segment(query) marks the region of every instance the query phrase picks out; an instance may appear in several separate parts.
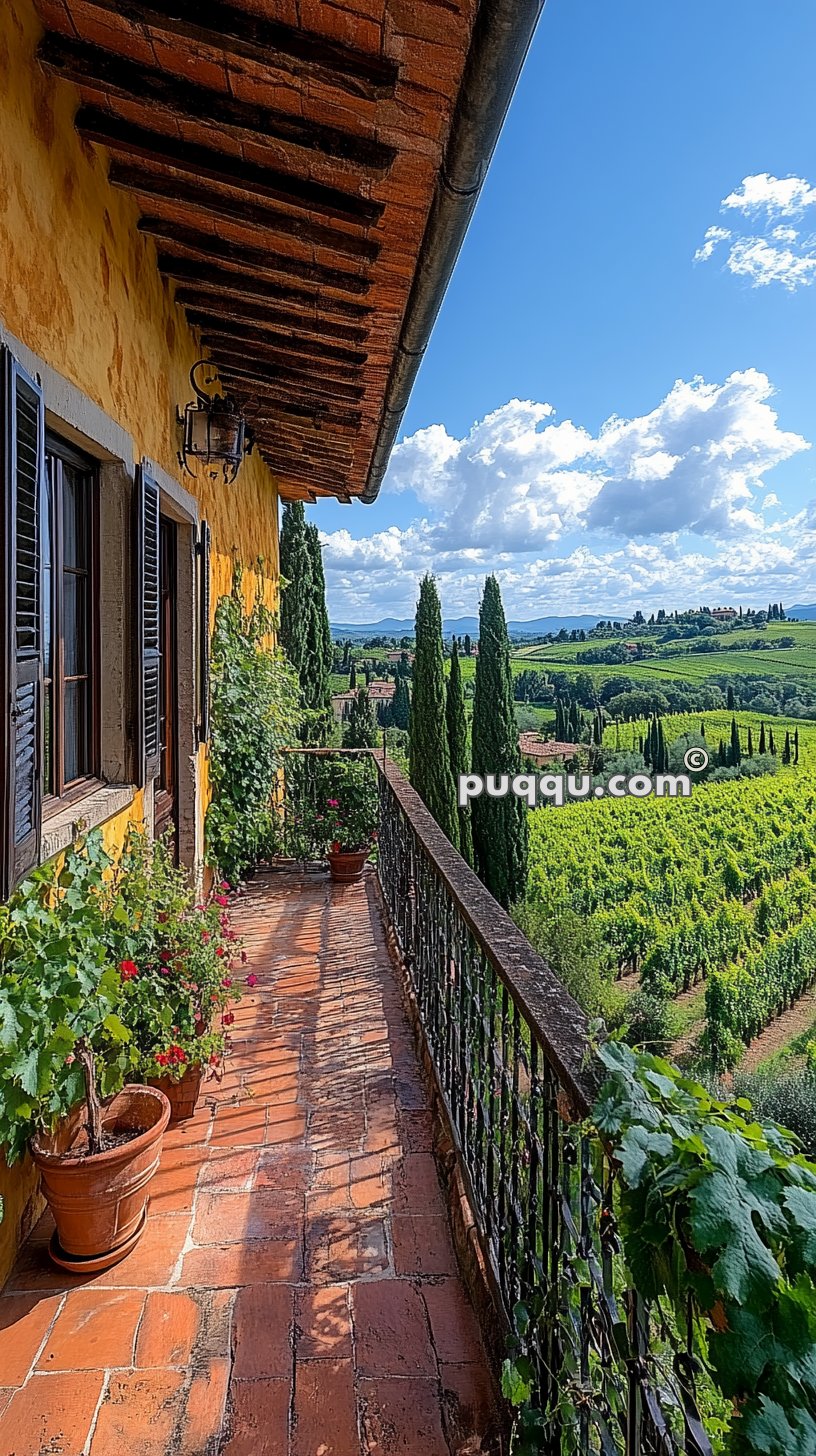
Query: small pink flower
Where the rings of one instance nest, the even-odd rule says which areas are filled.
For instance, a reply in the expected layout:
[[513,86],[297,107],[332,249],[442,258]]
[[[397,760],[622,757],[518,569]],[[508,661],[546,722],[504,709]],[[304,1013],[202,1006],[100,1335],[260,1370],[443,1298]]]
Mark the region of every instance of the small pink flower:
[[329,799],[327,802],[329,807],[334,808],[339,808],[339,800],[335,799]]
[[226,880],[220,881],[220,890],[223,892],[229,892],[231,888],[230,884]]
[[251,988],[255,986],[258,982],[258,977],[254,974],[249,974],[246,979],[246,985]]
[[228,989],[232,986],[233,982],[231,977],[227,977],[223,978],[221,984],[223,988]]
[[205,929],[206,930],[202,930],[201,937],[203,943],[208,944],[211,939],[211,932]]
[[216,904],[223,907],[228,905],[228,900],[226,896],[220,894],[213,897]]
[[74,1054],[71,1053],[66,1056],[65,1061],[65,1065],[69,1066],[73,1065],[76,1059]]

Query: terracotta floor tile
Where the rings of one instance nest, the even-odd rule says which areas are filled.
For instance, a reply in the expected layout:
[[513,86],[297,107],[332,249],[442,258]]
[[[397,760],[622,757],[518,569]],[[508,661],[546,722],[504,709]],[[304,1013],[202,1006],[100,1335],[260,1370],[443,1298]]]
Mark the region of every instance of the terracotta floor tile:
[[172,1456],[206,1456],[219,1450],[225,1423],[230,1377],[230,1363],[226,1359],[210,1361],[196,1368],[187,1395],[177,1444],[172,1447]]
[[349,1285],[343,1284],[297,1291],[295,1298],[295,1347],[297,1360],[340,1359],[350,1357],[352,1353],[352,1342],[349,1303]]
[[484,1358],[478,1321],[459,1278],[423,1283],[421,1293],[428,1312],[434,1346],[439,1360],[444,1362],[475,1363]]
[[177,1422],[181,1421],[183,1413],[181,1394],[184,1380],[184,1372],[149,1370],[123,1373],[113,1372],[105,1398],[100,1408],[89,1456],[145,1456],[167,1456]]
[[38,1371],[89,1370],[131,1366],[138,1323],[144,1306],[145,1296],[140,1290],[102,1291],[95,1289],[78,1289],[69,1294],[38,1360]]
[[164,1150],[160,1167],[150,1186],[150,1211],[152,1215],[191,1211],[197,1180],[202,1163],[201,1148],[194,1147],[172,1150]]
[[193,1239],[198,1245],[286,1237],[298,1237],[304,1218],[304,1194],[269,1187],[255,1189],[249,1193],[209,1192],[200,1194],[193,1229]]
[[61,1307],[62,1296],[58,1294],[46,1295],[10,1295],[0,1300],[0,1379],[4,1386],[14,1387],[22,1384],[29,1372],[44,1340]]
[[246,1191],[252,1186],[258,1163],[258,1156],[255,1150],[233,1152],[226,1148],[208,1146],[206,1161],[199,1164],[198,1186],[203,1189],[218,1188],[224,1191]]
[[442,1216],[394,1215],[392,1222],[395,1270],[398,1274],[417,1277],[455,1276],[458,1272],[447,1218]]
[[500,1429],[498,1422],[496,1400],[486,1364],[483,1357],[479,1362],[469,1364],[441,1365],[441,1375],[444,1422],[452,1449],[457,1450],[474,1438],[486,1437]]
[[120,1264],[88,1281],[95,1287],[115,1287],[163,1288],[171,1282],[180,1259],[190,1226],[190,1214],[183,1213],[149,1216],[144,1234],[135,1249]]
[[359,1447],[352,1361],[348,1359],[334,1361],[298,1362],[296,1367],[290,1456],[358,1456]]
[[267,1110],[263,1103],[257,1105],[253,1104],[235,1108],[229,1107],[218,1108],[209,1145],[216,1149],[222,1147],[230,1148],[253,1147],[263,1144],[266,1137],[266,1124]]
[[218,1456],[284,1456],[288,1449],[288,1432],[291,1385],[289,1379],[252,1381],[232,1380],[227,1425],[228,1437]]
[[293,1359],[291,1341],[294,1301],[294,1291],[291,1285],[254,1285],[239,1290],[234,1307],[232,1330],[234,1365],[233,1375],[236,1379],[291,1378]]
[[135,1362],[138,1367],[186,1367],[190,1364],[199,1330],[200,1312],[198,1304],[186,1290],[172,1293],[156,1292],[148,1294],[138,1333]]
[[430,1379],[404,1379],[380,1378],[360,1380],[358,1390],[361,1418],[368,1456],[421,1456],[450,1456],[443,1429],[438,1381]]
[[436,1376],[437,1363],[430,1337],[426,1310],[420,1293],[406,1280],[380,1280],[356,1284],[351,1292],[357,1366],[361,1374],[374,1376],[399,1375]]
[[[0,1420],[0,1453],[7,1456],[85,1456],[88,1438],[103,1386],[104,1377],[101,1372],[84,1371],[51,1375],[34,1375],[24,1387],[15,1393]],[[106,1452],[104,1456],[113,1456],[113,1452]]]
[[424,1215],[436,1214],[446,1218],[446,1211],[436,1161],[432,1153],[408,1153],[398,1161],[393,1174],[394,1212]]
[[238,1243],[205,1246],[188,1251],[184,1257],[180,1281],[181,1286],[195,1286],[203,1288],[236,1288],[247,1285],[281,1282],[291,1283],[298,1282],[302,1274],[302,1241],[291,1239],[256,1241],[248,1246]]

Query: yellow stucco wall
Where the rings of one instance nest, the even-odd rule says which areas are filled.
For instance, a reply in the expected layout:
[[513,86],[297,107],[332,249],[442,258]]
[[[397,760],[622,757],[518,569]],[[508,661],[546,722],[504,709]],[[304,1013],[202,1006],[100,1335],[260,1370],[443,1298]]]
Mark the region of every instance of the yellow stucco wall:
[[[278,578],[277,495],[273,478],[257,453],[245,461],[235,485],[228,488],[184,477],[177,462],[179,435],[174,416],[191,396],[188,373],[201,350],[173,296],[173,287],[157,272],[155,244],[136,230],[139,210],[134,198],[108,185],[106,154],[79,139],[72,125],[78,98],[73,86],[44,75],[34,56],[42,31],[32,0],[2,0],[0,7],[0,321],[42,359],[70,381],[133,437],[135,461],[145,454],[194,493],[212,529],[212,605],[230,586],[233,554],[250,564],[263,557],[267,601],[274,604]],[[32,1212],[30,1169],[6,1170],[0,1158],[0,1194],[6,1198],[6,1218],[0,1226],[0,1285],[4,1279],[21,1231]],[[120,845],[129,819],[142,816],[141,797],[131,809],[109,821],[104,834],[110,848]],[[200,815],[206,804],[207,767],[202,750]],[[254,575],[247,574],[247,589],[254,590]]]

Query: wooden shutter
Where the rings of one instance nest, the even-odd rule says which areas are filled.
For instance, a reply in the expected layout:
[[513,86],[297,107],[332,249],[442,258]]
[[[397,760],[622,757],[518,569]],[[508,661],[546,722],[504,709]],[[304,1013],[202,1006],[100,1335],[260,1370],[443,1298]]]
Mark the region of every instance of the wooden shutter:
[[3,630],[3,761],[5,785],[0,812],[3,839],[0,845],[0,888],[5,896],[39,858],[42,790],[42,646],[41,603],[42,582],[41,537],[45,463],[45,427],[42,387],[21,368],[8,350],[2,350],[3,399],[2,439],[3,451],[3,480],[2,541],[5,587],[2,606]]
[[161,750],[160,733],[160,684],[161,662],[160,617],[159,487],[143,463],[137,471],[136,490],[136,556],[139,689],[140,760],[144,785],[157,777],[160,769]]
[[198,608],[199,612],[198,635],[199,669],[198,673],[199,691],[198,735],[200,742],[205,743],[209,740],[210,724],[210,567],[211,533],[208,523],[202,520],[196,549],[198,564]]

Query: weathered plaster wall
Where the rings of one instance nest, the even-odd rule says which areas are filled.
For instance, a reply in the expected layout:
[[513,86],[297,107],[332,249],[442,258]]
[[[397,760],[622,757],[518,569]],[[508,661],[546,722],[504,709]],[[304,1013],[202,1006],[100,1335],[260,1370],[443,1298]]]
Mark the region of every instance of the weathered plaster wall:
[[[2,0],[0,7],[0,322],[118,423],[134,440],[134,463],[143,455],[181,481],[175,411],[192,396],[187,375],[200,350],[168,283],[157,273],[155,245],[137,231],[137,202],[108,184],[106,154],[81,141],[72,127],[77,95],[69,84],[44,76],[34,56],[42,30],[31,0]],[[274,480],[259,456],[253,454],[230,489],[183,477],[213,531],[212,604],[229,588],[234,553],[249,564],[263,557],[267,600],[274,603],[278,576],[277,495]],[[30,1168],[7,1170],[0,1157],[0,1194],[6,1199],[6,1218],[0,1225],[0,1285],[4,1279],[21,1233],[34,1211]],[[108,821],[104,837],[111,848],[121,843],[129,819],[143,815],[141,794],[130,809]],[[207,791],[206,755],[199,752],[198,843]]]

